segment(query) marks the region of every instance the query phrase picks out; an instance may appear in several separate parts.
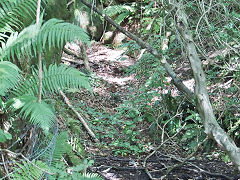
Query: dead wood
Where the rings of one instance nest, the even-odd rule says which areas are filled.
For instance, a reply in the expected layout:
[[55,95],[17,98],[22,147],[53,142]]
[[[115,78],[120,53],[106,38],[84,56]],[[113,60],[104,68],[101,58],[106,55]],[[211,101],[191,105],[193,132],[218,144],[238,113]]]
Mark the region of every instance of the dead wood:
[[59,91],[63,98],[65,102],[72,111],[76,114],[78,118],[81,122],[89,134],[93,139],[95,142],[99,142],[94,133],[90,128],[84,119],[75,109],[70,102],[66,95],[59,89]]

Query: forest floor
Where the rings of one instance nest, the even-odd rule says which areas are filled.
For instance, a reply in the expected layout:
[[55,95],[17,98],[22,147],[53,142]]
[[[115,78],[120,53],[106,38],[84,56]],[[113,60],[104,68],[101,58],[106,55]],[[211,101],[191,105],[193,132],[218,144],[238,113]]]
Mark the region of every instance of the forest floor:
[[[136,60],[126,55],[121,55],[125,52],[122,50],[114,50],[97,43],[91,46],[87,51],[91,68],[100,80],[99,86],[93,86],[94,96],[80,94],[82,100],[86,102],[89,107],[101,109],[110,113],[114,113],[116,107],[118,107],[123,102],[125,97],[130,93],[128,88],[135,86],[139,83],[134,75],[126,75],[124,69],[134,64]],[[91,155],[95,162],[93,166],[88,170],[98,173],[107,180],[146,180],[151,179],[144,169],[144,159],[161,143],[157,144],[148,151],[138,155],[116,156],[111,149],[105,149],[102,145],[101,148],[92,144],[91,147],[86,147],[85,151]],[[203,180],[207,179],[212,180],[224,180],[226,179],[239,180],[240,176],[234,169],[233,165],[230,163],[226,163],[219,157],[220,150],[215,150],[206,155],[201,149],[193,156],[193,157],[169,173],[165,179],[174,180],[176,179]],[[184,149],[173,142],[162,145],[146,162],[146,168],[153,178],[160,179],[167,171],[167,167],[179,164],[187,155]],[[69,64],[67,60],[68,58],[81,63],[77,63],[70,62],[71,65],[81,69],[85,67],[82,61],[71,56],[65,54],[63,62]],[[109,139],[100,139],[100,141],[106,144],[111,143]],[[69,50],[77,52],[78,47],[69,46]],[[86,139],[90,140],[86,135]],[[146,139],[150,141],[150,137]]]

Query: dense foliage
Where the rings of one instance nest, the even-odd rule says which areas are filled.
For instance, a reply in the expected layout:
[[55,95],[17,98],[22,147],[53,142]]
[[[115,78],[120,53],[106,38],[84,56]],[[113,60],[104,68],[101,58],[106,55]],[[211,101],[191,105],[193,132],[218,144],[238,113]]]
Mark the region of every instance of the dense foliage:
[[[67,132],[61,132],[58,127],[58,116],[51,104],[53,95],[59,94],[59,89],[65,90],[70,89],[84,88],[91,91],[90,83],[88,77],[83,73],[73,68],[62,65],[52,64],[48,67],[44,66],[42,83],[43,85],[42,91],[44,98],[40,103],[37,97],[39,80],[37,69],[33,68],[31,72],[22,72],[17,66],[9,61],[15,62],[24,61],[25,58],[32,59],[40,52],[44,53],[54,47],[63,47],[66,42],[76,40],[80,40],[88,44],[89,39],[84,30],[79,27],[57,19],[50,19],[47,21],[41,20],[41,24],[35,24],[34,20],[37,7],[36,1],[28,1],[19,0],[15,1],[1,1],[1,28],[0,35],[1,39],[0,56],[0,82],[1,90],[0,95],[1,121],[2,122],[0,143],[9,143],[16,140],[8,150],[1,149],[2,152],[10,152],[15,154],[15,157],[11,158],[14,163],[11,173],[4,177],[15,179],[40,179],[45,176],[51,179],[101,179],[98,175],[86,173],[86,168],[93,163],[86,160],[82,163],[78,160],[71,169],[71,175],[65,171],[66,166],[61,160],[63,155],[67,154],[74,157],[73,147],[67,142],[69,138]],[[18,139],[21,132],[21,128],[27,128],[27,132],[31,130],[34,136],[42,136],[35,141],[44,141],[39,144],[37,148],[30,144],[27,151],[29,151],[26,158],[22,153],[14,153],[14,149],[17,149],[17,145]],[[33,21],[30,25],[24,21]],[[31,128],[32,125],[40,128]],[[42,18],[44,17],[44,11],[42,11]]]
[[[99,175],[87,172],[87,168],[91,166],[94,162],[88,158],[82,145],[83,139],[82,125],[59,98],[59,90],[70,92],[77,110],[89,117],[90,128],[95,132],[98,139],[108,139],[98,144],[100,148],[110,149],[116,155],[140,155],[145,152],[151,151],[154,145],[162,143],[170,137],[189,153],[194,151],[203,142],[203,150],[209,150],[216,145],[205,135],[203,124],[194,104],[190,101],[172,85],[167,73],[159,59],[141,48],[136,42],[128,39],[119,47],[126,50],[126,54],[139,57],[135,64],[124,71],[125,74],[134,74],[139,83],[129,89],[129,93],[123,100],[118,97],[118,92],[111,94],[112,98],[119,99],[117,107],[111,112],[101,108],[91,107],[85,102],[79,100],[75,101],[72,92],[78,92],[80,88],[83,92],[92,93],[91,85],[98,86],[101,80],[93,75],[89,76],[76,69],[59,64],[54,58],[50,64],[44,61],[43,71],[42,90],[43,100],[39,102],[39,74],[36,60],[39,53],[43,54],[43,61],[52,49],[62,49],[66,43],[77,40],[90,45],[90,39],[86,31],[76,25],[54,18],[44,19],[49,16],[44,9],[54,2],[46,0],[42,2],[40,24],[35,23],[37,4],[36,0],[18,0],[12,1],[0,0],[0,122],[0,153],[12,154],[7,161],[13,162],[10,173],[4,169],[0,168],[0,177],[16,179],[40,179],[44,178],[53,179],[102,179]],[[185,10],[189,17],[190,28],[207,77],[208,88],[211,101],[219,124],[236,143],[240,146],[240,66],[239,62],[240,26],[240,5],[236,0],[188,1],[183,1]],[[159,52],[170,62],[177,73],[186,83],[193,78],[188,62],[184,44],[176,27],[175,15],[176,10],[171,3],[146,0],[138,2],[114,3],[106,7],[107,1],[101,0],[103,12],[125,28],[137,34]],[[222,158],[226,161],[230,160],[226,154],[222,154]],[[167,39],[168,49],[162,47]]]

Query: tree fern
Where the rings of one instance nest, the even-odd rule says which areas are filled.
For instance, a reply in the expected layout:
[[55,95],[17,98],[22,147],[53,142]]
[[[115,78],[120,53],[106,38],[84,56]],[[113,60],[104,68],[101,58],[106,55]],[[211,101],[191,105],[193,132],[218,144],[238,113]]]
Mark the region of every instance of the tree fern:
[[[64,65],[50,65],[48,69],[44,66],[43,77],[43,95],[46,95],[50,93],[58,93],[58,89],[79,88],[84,88],[90,90],[92,90],[91,89],[88,77],[86,77],[83,73],[76,69],[68,67]],[[38,91],[38,72],[39,71],[35,70],[33,72],[33,76],[32,76],[26,80],[20,85],[18,87],[13,93],[17,96],[21,96],[25,94],[29,94],[35,96],[37,95]]]
[[12,179],[17,180],[31,180],[35,179],[36,180],[40,179],[40,178],[47,169],[47,165],[41,161],[37,161],[33,160],[30,164],[30,162],[23,161],[22,163],[16,163],[17,167],[14,167],[14,172],[11,176]]
[[46,22],[40,27],[35,24],[29,26],[25,28],[19,33],[18,32],[12,33],[6,43],[2,42],[0,50],[0,60],[8,60],[13,59],[17,56],[18,60],[21,56],[26,54],[28,57],[36,56],[37,52],[46,50],[47,46],[50,50],[51,47],[62,47],[66,42],[76,40],[81,40],[82,42],[89,43],[89,37],[83,29],[78,26],[65,22],[62,20],[55,19],[51,19]]
[[17,84],[19,81],[20,77],[21,77],[19,72],[20,72],[19,68],[15,65],[9,62],[0,62],[0,96],[4,96],[5,94],[10,88],[14,88]]

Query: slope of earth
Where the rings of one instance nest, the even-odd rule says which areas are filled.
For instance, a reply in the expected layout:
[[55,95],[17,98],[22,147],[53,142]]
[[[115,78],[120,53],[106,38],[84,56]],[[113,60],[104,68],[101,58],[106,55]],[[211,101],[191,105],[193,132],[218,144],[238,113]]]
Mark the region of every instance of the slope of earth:
[[[143,152],[138,155],[127,154],[126,156],[117,156],[113,152],[113,148],[103,148],[107,145],[111,144],[114,140],[109,137],[108,138],[100,138],[101,144],[99,146],[89,143],[85,147],[85,151],[93,156],[95,163],[88,171],[99,173],[105,180],[138,180],[159,179],[164,176],[168,167],[175,165],[182,161],[186,155],[185,150],[172,142],[167,145],[166,144],[159,148],[145,163],[146,156],[153,152],[154,148],[158,147],[157,143],[147,151]],[[100,44],[95,43],[87,50],[90,66],[95,75],[97,83],[94,83],[93,96],[83,93],[79,93],[78,97],[87,104],[85,108],[94,108],[99,110],[97,111],[107,112],[113,115],[116,113],[116,107],[123,103],[125,99],[131,92],[129,88],[137,87],[138,83],[134,75],[126,75],[124,68],[125,69],[136,63],[135,60],[125,55],[123,50],[114,50]],[[173,180],[182,179],[194,179],[198,180],[202,179],[217,180],[222,180],[229,179],[236,180],[240,179],[240,175],[234,170],[233,165],[229,163],[225,163],[221,160],[219,154],[217,157],[213,155],[206,159],[206,155],[201,152],[197,153],[189,160],[182,165],[174,169],[165,179]],[[63,57],[63,62],[80,69],[84,71],[84,65],[83,61],[65,53]],[[105,124],[100,131],[93,126],[91,126],[96,133],[96,134],[100,133],[99,137],[103,137],[104,132],[106,135],[109,129],[104,129],[107,124]],[[68,48],[77,54],[78,50],[78,46],[74,45],[69,45]],[[86,142],[90,142],[87,136],[85,136]],[[146,170],[151,173],[151,178],[146,172]],[[88,115],[89,119],[92,119],[92,115]],[[151,141],[150,137],[147,137],[148,141]]]

